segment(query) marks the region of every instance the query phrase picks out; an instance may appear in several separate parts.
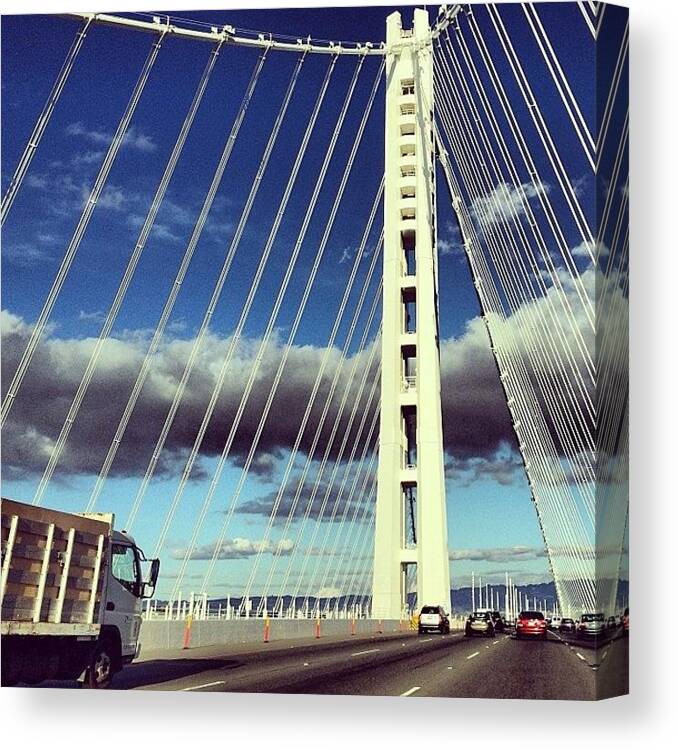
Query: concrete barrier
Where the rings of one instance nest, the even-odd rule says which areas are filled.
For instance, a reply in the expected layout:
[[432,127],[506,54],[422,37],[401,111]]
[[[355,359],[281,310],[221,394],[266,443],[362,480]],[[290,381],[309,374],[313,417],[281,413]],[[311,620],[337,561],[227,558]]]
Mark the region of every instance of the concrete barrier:
[[[193,620],[190,626],[189,648],[204,646],[221,645],[231,643],[264,642],[265,620],[260,618],[254,619],[241,618],[232,620]],[[144,620],[141,627],[140,640],[142,652],[163,649],[175,649],[184,647],[187,621]],[[315,619],[273,619],[269,619],[268,640],[272,642],[285,639],[317,637]],[[405,620],[401,622],[389,620],[381,621],[360,619],[355,621],[355,636],[371,635],[380,632],[386,633],[405,632],[409,630],[409,622]],[[352,619],[320,619],[320,637],[345,635],[349,638],[352,634]]]

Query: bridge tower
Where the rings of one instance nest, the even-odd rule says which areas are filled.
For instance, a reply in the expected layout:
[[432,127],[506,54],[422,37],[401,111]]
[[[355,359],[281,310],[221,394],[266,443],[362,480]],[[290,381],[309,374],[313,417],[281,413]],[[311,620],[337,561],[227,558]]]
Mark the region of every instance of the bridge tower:
[[412,30],[402,28],[401,13],[395,12],[387,18],[386,95],[382,362],[380,432],[372,610],[374,618],[399,619],[406,604],[406,580],[409,566],[416,565],[418,604],[438,604],[450,611],[450,590],[441,410],[438,316],[438,280],[436,242],[432,48],[427,12],[416,8]]

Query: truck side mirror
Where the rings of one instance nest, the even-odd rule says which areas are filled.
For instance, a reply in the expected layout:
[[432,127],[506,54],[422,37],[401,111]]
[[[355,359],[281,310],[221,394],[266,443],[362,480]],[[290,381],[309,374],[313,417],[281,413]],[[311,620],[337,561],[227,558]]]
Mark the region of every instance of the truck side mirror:
[[160,566],[160,560],[157,558],[151,560],[151,564],[149,578],[149,584],[155,589],[157,582],[159,574]]
[[149,578],[141,586],[141,596],[144,598],[150,598],[154,595],[158,577],[159,576],[160,562],[156,557],[155,559],[150,560],[151,566],[150,564]]

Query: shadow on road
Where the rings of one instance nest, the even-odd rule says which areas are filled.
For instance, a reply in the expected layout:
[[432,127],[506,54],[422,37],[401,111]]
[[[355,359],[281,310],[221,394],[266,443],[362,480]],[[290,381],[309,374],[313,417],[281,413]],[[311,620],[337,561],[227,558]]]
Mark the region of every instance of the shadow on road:
[[126,668],[114,678],[112,689],[126,690],[164,683],[212,670],[234,670],[246,663],[242,660],[230,659],[190,659],[159,659],[140,662]]
[[579,648],[595,651],[605,647],[615,641],[622,640],[625,636],[622,631],[606,634],[599,638],[578,638],[573,635],[558,634],[560,639],[569,645]]
[[[229,670],[238,668],[245,663],[241,660],[230,660],[209,658],[199,659],[175,659],[160,659],[138,662],[126,667],[113,678],[111,689],[118,690],[126,690],[154,685],[179,679],[210,670]],[[82,686],[75,680],[50,680],[34,685],[20,683],[15,687],[24,688],[78,689]]]

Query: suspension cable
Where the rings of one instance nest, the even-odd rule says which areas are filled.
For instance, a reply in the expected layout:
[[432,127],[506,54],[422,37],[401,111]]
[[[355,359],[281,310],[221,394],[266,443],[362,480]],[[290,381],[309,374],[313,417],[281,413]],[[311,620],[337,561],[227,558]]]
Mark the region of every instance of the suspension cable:
[[[203,441],[207,428],[216,408],[234,352],[240,340],[262,277],[293,189],[333,73],[338,58],[334,57],[329,65],[300,146],[276,215],[260,259],[257,270],[235,330],[231,337],[230,344],[214,386],[210,400],[199,429],[163,526],[165,537],[178,506]],[[269,321],[240,403],[230,429],[229,451],[246,405],[262,360],[264,350],[267,345],[277,320],[278,313],[298,256],[293,254],[290,259],[277,299],[269,316]],[[196,520],[192,539],[189,548],[194,546],[198,530],[202,525],[211,501],[211,497],[206,499]],[[163,531],[161,533],[159,544],[164,543]]]
[[162,340],[184,279],[211,209],[235,144],[267,56],[268,51],[264,50],[254,67],[244,96],[240,105],[211,182],[171,289],[133,387],[88,502],[87,512],[92,512],[101,493],[143,387],[150,372],[151,364]]
[[[268,164],[296,85],[301,68],[307,53],[303,53],[299,58],[292,74],[254,179],[247,199],[215,285],[207,308],[194,341],[161,431],[158,437],[144,476],[134,499],[133,507],[137,508],[144,498],[156,468],[198,357],[236,254]],[[164,524],[160,535],[166,533]]]
[[30,136],[5,193],[2,199],[0,214],[0,226],[4,224],[25,176],[51,118],[89,29],[91,22],[91,18],[87,18],[82,24],[76,35],[39,117]]
[[[314,195],[309,206],[286,272],[275,302],[251,372],[211,482],[200,513],[197,517],[190,543],[186,549],[183,561],[176,580],[175,591],[180,586],[188,563],[190,559],[222,473],[255,381],[264,352],[267,347],[302,245],[305,238],[309,223],[335,147],[337,139],[347,113],[363,63],[362,58],[356,68],[339,117],[314,190]],[[321,243],[304,295],[288,338],[288,342],[286,346],[253,441],[248,459],[252,456],[258,442],[273,401],[289,352],[299,324],[325,248],[325,243]],[[243,483],[252,460],[242,469],[241,478]],[[242,486],[239,481],[238,488]]]
[[[347,183],[382,76],[384,65],[383,60],[378,71],[361,121],[337,191],[323,237],[306,288],[290,331],[282,359],[274,380],[276,389],[279,382],[293,341],[296,336],[311,289],[319,269],[321,260]],[[246,472],[243,471],[229,505],[212,560],[206,572],[203,584],[203,591],[213,572],[220,547],[224,540],[240,494],[246,478]],[[315,186],[314,193],[308,208],[297,244],[299,246],[307,230],[323,183],[339,130],[335,129],[331,148],[327,153],[327,157]],[[208,491],[213,494],[224,464],[221,460]],[[342,108],[342,122],[352,95],[352,86]],[[272,403],[273,390],[265,409],[266,417]],[[260,419],[260,426],[263,431],[263,421]]]
[[32,329],[29,341],[13,377],[2,405],[0,423],[4,425],[46,326],[55,303],[72,265],[91,218],[123,141],[163,42],[166,31],[162,31],[157,40],[152,43],[151,48],[116,131],[108,149],[92,189],[89,195],[75,230],[37,321]]
[[95,372],[103,348],[116,320],[154,224],[202,99],[222,46],[221,41],[212,50],[168,161],[145,220],[139,233],[137,241],[84,372],[46,467],[33,499],[33,504],[39,505],[61,456],[70,432]]

